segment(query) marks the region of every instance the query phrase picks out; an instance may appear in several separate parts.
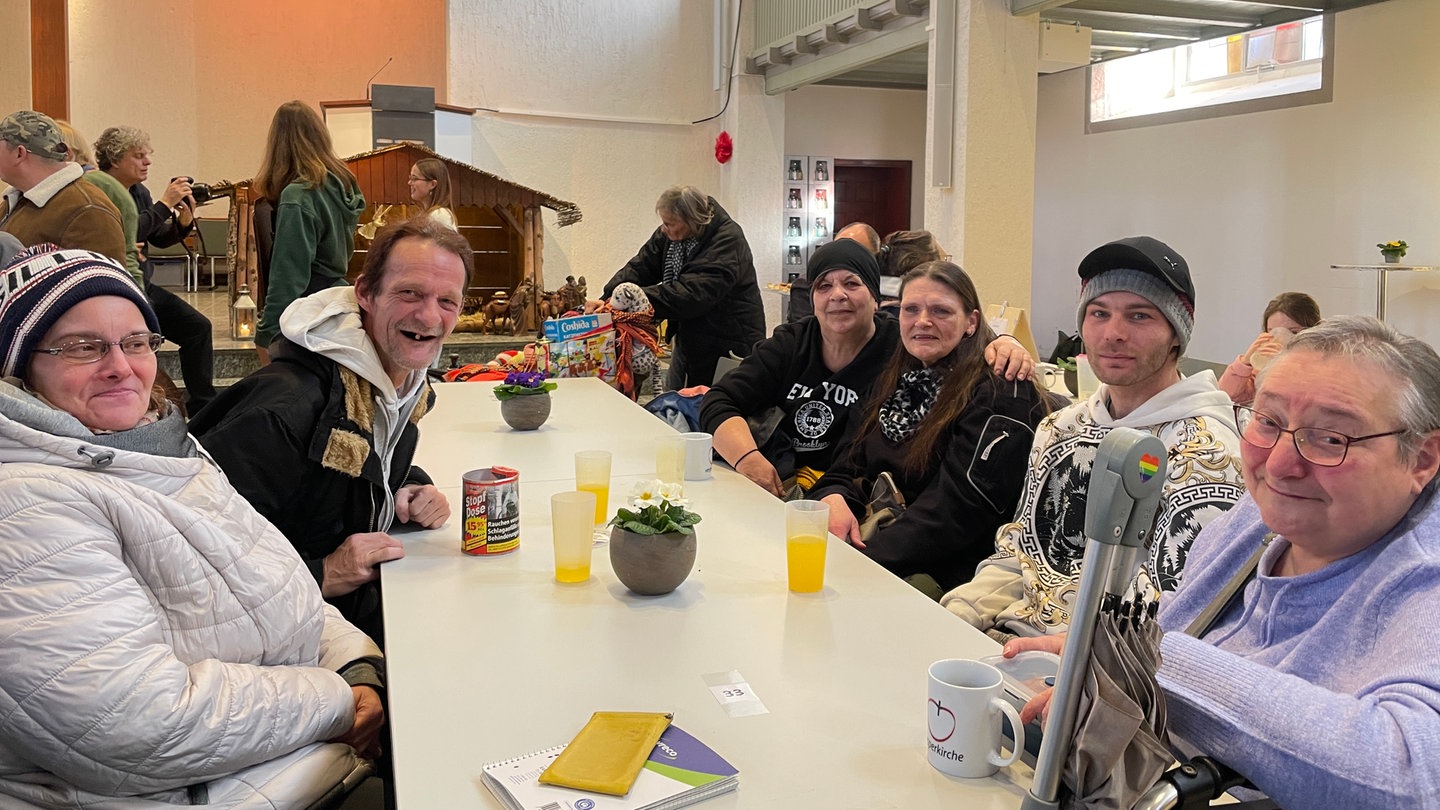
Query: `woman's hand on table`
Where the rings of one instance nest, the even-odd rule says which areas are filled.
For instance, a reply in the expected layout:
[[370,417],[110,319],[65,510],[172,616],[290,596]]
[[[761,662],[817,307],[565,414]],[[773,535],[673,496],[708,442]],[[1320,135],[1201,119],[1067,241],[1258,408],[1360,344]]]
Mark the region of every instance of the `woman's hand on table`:
[[1034,359],[1015,337],[1002,334],[984,348],[984,359],[993,369],[995,373],[1002,376],[1007,380],[1027,380],[1031,378],[1035,363]]
[[783,498],[784,494],[783,484],[774,466],[759,452],[748,452],[735,467],[735,470],[773,495],[779,498]]
[[396,518],[403,523],[415,523],[427,528],[436,528],[443,525],[450,517],[451,511],[447,498],[438,488],[431,484],[419,485],[412,484],[401,487],[397,492],[395,498]]
[[826,496],[820,500],[829,505],[829,532],[856,547],[862,549],[866,547],[861,538],[859,522],[854,515],[843,495],[837,493]]

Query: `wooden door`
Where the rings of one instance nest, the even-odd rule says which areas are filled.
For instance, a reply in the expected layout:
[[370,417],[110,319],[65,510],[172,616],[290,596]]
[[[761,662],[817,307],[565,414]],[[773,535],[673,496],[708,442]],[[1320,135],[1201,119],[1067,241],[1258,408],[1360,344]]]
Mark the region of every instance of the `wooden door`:
[[911,182],[912,166],[911,161],[857,160],[836,158],[834,168],[836,229],[857,222],[867,222],[882,236],[897,230],[910,229]]

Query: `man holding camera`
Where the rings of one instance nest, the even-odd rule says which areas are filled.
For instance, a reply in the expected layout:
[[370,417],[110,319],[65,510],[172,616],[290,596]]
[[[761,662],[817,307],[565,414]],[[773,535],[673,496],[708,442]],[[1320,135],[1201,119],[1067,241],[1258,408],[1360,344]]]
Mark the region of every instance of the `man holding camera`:
[[182,241],[194,227],[195,200],[190,177],[173,178],[157,202],[143,184],[148,177],[152,151],[148,134],[134,127],[120,126],[106,129],[94,145],[99,168],[114,177],[128,188],[139,212],[135,239],[141,251],[140,264],[145,284],[145,292],[152,304],[166,339],[178,345],[181,370],[187,393],[186,410],[191,417],[216,395],[213,383],[213,342],[211,321],[170,290],[153,283],[153,263],[145,254],[146,246],[169,247]]

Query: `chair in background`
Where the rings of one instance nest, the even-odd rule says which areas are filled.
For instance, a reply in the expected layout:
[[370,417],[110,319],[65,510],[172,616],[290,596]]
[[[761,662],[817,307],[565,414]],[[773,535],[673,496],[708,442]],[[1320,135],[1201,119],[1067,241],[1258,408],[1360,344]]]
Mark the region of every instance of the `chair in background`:
[[185,239],[169,247],[158,247],[151,245],[144,246],[147,257],[157,264],[168,261],[180,260],[184,262],[183,287],[185,291],[195,291],[198,287],[198,261]]
[[198,248],[195,259],[196,263],[195,280],[198,288],[198,260],[208,258],[210,278],[209,289],[216,289],[216,280],[215,263],[217,259],[227,262],[225,270],[229,272],[227,252],[229,224],[228,220],[196,218],[196,232],[198,240]]

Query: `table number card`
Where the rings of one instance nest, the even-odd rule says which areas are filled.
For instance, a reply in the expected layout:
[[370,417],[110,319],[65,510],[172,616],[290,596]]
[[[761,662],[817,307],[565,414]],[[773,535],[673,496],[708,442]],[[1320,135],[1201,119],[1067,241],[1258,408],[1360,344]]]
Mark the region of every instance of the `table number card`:
[[712,673],[702,677],[713,696],[730,717],[741,717],[758,715],[768,713],[768,709],[759,698],[741,674],[736,669],[721,673]]

